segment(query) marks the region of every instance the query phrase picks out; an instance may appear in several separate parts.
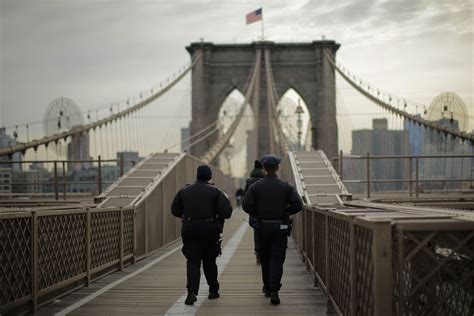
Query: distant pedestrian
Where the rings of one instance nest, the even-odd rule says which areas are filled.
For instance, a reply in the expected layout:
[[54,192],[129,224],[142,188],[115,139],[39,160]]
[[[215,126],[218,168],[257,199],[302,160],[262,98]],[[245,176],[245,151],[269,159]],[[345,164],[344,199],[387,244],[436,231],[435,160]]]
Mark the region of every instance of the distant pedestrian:
[[243,197],[244,191],[243,189],[239,187],[236,192],[235,194],[236,198],[236,203],[238,208],[239,207],[241,206],[241,202]]
[[283,266],[286,256],[287,238],[291,230],[291,221],[289,216],[298,213],[303,207],[303,203],[295,188],[286,182],[279,179],[277,173],[282,158],[272,155],[265,155],[260,160],[264,167],[266,175],[263,179],[251,185],[243,200],[242,206],[244,211],[257,218],[260,227],[257,229],[259,241],[259,253],[262,269],[263,291],[267,297],[271,297],[271,303],[275,305],[280,303],[280,299],[278,293],[281,287],[281,280],[283,272]]
[[219,292],[219,283],[217,279],[218,273],[216,262],[216,258],[220,253],[220,235],[222,232],[224,220],[230,218],[232,211],[232,206],[226,194],[216,187],[209,183],[212,177],[212,170],[206,165],[202,165],[197,168],[197,179],[195,183],[187,186],[178,191],[172,203],[172,214],[183,219],[182,231],[181,232],[183,244],[182,251],[187,260],[187,286],[188,294],[184,304],[192,306],[197,299],[199,288],[201,272],[200,267],[202,261],[204,273],[209,287],[208,299],[215,299],[220,297]]
[[[244,195],[248,190],[251,185],[260,180],[265,176],[262,163],[258,160],[254,160],[254,168],[250,174],[250,178],[246,179],[246,183],[244,191]],[[249,215],[249,224],[254,230],[254,252],[256,256],[256,260],[257,264],[261,264],[260,259],[258,252],[259,246],[258,232],[256,230],[258,227],[258,220],[255,216]]]

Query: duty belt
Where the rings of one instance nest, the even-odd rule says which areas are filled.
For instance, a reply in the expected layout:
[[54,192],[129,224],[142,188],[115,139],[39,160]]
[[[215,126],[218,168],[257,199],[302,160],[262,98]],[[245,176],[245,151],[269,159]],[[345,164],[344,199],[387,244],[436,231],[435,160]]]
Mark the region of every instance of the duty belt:
[[261,222],[264,223],[276,223],[280,224],[283,223],[283,220],[273,219],[262,219]]
[[183,220],[186,222],[196,221],[207,222],[213,222],[217,220],[214,218],[184,218]]

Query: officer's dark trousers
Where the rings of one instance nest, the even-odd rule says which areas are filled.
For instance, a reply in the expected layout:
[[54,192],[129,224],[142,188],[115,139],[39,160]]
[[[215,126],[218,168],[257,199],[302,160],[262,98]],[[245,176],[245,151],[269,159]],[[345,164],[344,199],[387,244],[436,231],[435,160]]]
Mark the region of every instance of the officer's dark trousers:
[[208,284],[210,292],[218,292],[219,288],[219,284],[217,280],[218,270],[217,272],[216,258],[218,254],[218,248],[217,244],[218,236],[217,228],[215,223],[198,221],[192,221],[183,223],[182,232],[183,247],[182,251],[187,260],[187,290],[194,292],[197,296],[199,289],[200,278],[201,270],[200,272],[201,261],[202,261],[204,273]]
[[258,254],[259,252],[260,243],[259,240],[259,234],[258,230],[254,229],[254,250],[255,254]]
[[265,288],[269,292],[278,292],[281,287],[281,280],[283,272],[283,265],[286,257],[287,241],[287,229],[281,229],[280,224],[274,223],[263,223],[260,229],[257,230],[259,234],[259,253],[262,271],[262,278]]

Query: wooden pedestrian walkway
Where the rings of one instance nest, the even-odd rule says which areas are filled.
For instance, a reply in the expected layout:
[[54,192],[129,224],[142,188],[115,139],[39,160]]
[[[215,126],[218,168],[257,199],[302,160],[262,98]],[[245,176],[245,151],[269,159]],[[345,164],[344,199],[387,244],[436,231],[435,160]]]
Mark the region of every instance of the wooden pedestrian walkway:
[[282,287],[280,294],[281,304],[277,306],[271,305],[269,299],[263,296],[260,267],[256,264],[253,252],[253,230],[248,226],[246,214],[241,211],[235,211],[232,219],[226,223],[223,256],[218,258],[220,289],[221,298],[214,300],[207,300],[208,288],[203,274],[198,301],[194,306],[185,306],[183,302],[186,294],[185,259],[181,252],[181,241],[172,243],[154,255],[120,272],[114,273],[94,283],[88,288],[83,288],[39,310],[38,315],[166,315],[291,315],[326,315],[327,305],[327,298],[319,288],[313,287],[312,276],[307,272],[293,241],[289,243]]

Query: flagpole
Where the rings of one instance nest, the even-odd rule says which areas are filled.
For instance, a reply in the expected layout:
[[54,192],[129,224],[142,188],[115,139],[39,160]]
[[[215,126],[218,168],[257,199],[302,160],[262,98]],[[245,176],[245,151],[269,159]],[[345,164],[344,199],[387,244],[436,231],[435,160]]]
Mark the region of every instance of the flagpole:
[[262,6],[262,11],[261,15],[262,13],[261,26],[261,40],[264,41],[264,23],[263,12],[263,8]]

